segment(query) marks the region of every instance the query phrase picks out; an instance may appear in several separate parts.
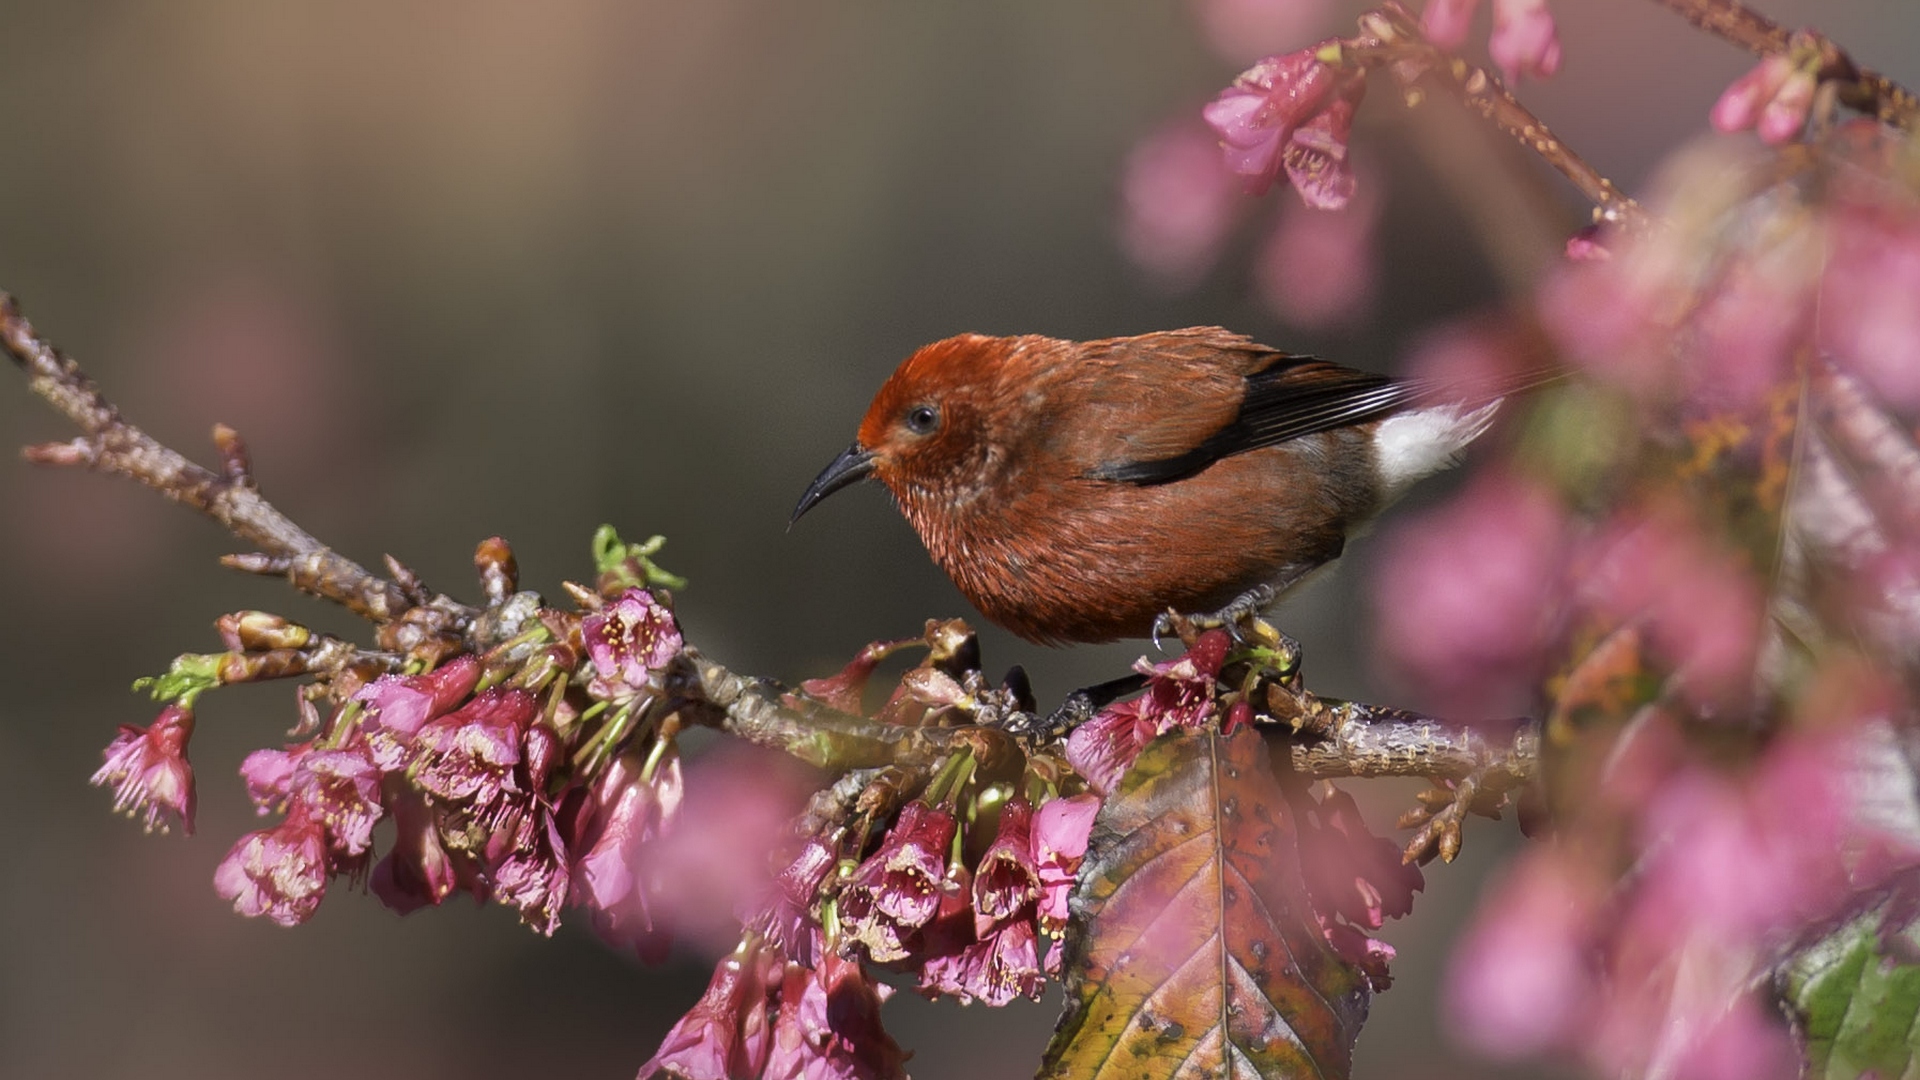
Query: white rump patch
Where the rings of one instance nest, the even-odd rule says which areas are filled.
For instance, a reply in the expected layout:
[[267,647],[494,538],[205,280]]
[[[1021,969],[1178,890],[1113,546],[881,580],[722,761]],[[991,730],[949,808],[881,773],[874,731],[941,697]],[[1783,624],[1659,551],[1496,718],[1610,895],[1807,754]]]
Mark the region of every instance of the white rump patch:
[[1446,404],[1398,414],[1381,421],[1375,430],[1374,441],[1383,495],[1382,506],[1395,500],[1414,482],[1456,465],[1465,447],[1487,430],[1500,404],[1499,400],[1474,408]]

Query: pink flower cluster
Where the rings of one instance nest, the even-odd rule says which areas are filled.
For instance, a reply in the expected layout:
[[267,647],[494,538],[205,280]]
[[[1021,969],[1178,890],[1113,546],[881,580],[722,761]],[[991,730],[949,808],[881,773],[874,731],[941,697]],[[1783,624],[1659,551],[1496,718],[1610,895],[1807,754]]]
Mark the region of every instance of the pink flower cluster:
[[[650,737],[608,742],[627,729],[581,723],[580,709],[489,670],[486,658],[460,653],[423,675],[386,675],[366,685],[310,740],[250,754],[239,770],[260,813],[283,813],[280,823],[241,837],[215,871],[215,889],[242,914],[294,925],[312,917],[334,876],[366,881],[382,902],[402,913],[442,903],[456,891],[498,901],[542,933],[552,933],[568,903],[589,907],[597,930],[614,942],[653,955],[665,947],[665,931],[640,850],[673,828],[684,791],[678,755]],[[588,691],[620,718],[639,706],[682,645],[670,611],[636,587],[577,624],[596,672]],[[178,814],[191,828],[192,778],[184,754],[193,714],[174,705],[149,730],[123,729],[95,782],[115,784],[123,807]],[[570,673],[576,649],[563,641],[525,663],[546,678]],[[386,818],[395,825],[392,846],[376,860],[375,829]]]
[[[1002,806],[993,837],[970,868],[954,857],[959,823],[951,808],[909,802],[872,851],[856,864],[842,866],[829,841],[812,839],[779,877],[770,895],[746,916],[747,937],[718,967],[706,994],[672,1030],[639,1075],[711,1080],[745,1077],[875,1078],[900,1076],[904,1055],[880,1027],[876,1009],[890,991],[871,977],[869,964],[912,974],[921,993],[1000,1006],[1022,996],[1038,999],[1048,970],[1058,970],[1058,941],[1068,918],[1067,902],[1099,806],[1095,795],[1050,798],[1036,811],[1022,798]],[[1044,968],[1037,947],[1041,932],[1056,936],[1056,948]],[[821,917],[831,909],[841,952],[830,948]]]
[[167,706],[148,728],[122,724],[117,735],[103,752],[104,763],[89,780],[95,786],[114,786],[114,811],[143,816],[147,831],[165,830],[168,814],[180,821],[186,834],[191,836],[194,826],[195,794],[194,775],[186,753],[194,724],[194,714],[188,706],[177,704]]

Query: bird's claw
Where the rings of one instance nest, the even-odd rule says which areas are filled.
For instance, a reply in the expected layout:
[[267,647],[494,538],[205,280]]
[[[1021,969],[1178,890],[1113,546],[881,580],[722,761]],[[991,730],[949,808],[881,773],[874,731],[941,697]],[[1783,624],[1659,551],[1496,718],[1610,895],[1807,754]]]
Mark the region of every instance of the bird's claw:
[[1491,789],[1488,784],[1490,770],[1483,767],[1448,786],[1439,785],[1418,795],[1422,805],[1402,815],[1398,823],[1399,828],[1419,828],[1403,849],[1403,863],[1427,863],[1436,856],[1450,864],[1462,847],[1462,825],[1470,812],[1498,820],[1509,800],[1505,791]]
[[1252,645],[1276,648],[1290,641],[1269,623],[1259,617],[1259,613],[1272,604],[1278,593],[1270,585],[1259,585],[1241,594],[1215,612],[1187,615],[1168,610],[1155,617],[1150,636],[1156,650],[1164,652],[1163,638],[1176,633],[1189,648],[1199,632],[1223,627],[1238,647]]

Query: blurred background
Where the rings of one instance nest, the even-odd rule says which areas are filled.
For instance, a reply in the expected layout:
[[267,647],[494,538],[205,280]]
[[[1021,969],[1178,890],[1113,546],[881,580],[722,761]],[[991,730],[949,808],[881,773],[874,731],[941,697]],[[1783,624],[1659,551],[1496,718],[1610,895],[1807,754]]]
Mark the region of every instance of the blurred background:
[[[214,420],[243,432],[266,494],[308,529],[365,563],[391,551],[440,588],[472,597],[472,545],[493,533],[511,539],[531,589],[591,575],[587,540],[598,523],[670,537],[661,563],[692,579],[678,609],[690,639],[737,670],[790,680],[832,672],[866,640],[913,635],[928,616],[972,615],[875,488],[841,495],[786,534],[787,513],[815,471],[846,445],[874,387],[917,344],[963,331],[1097,337],[1211,322],[1367,369],[1392,370],[1432,330],[1519,291],[1587,212],[1554,178],[1437,102],[1410,114],[1379,84],[1355,139],[1373,248],[1303,237],[1274,254],[1274,230],[1300,225],[1288,190],[1239,206],[1221,239],[1167,256],[1125,211],[1156,132],[1170,139],[1250,59],[1349,29],[1356,6],[1304,0],[974,0],[958,3],[551,0],[547,2],[0,2],[8,49],[0,75],[0,281],[138,424],[205,461]],[[260,606],[343,632],[355,627],[277,584],[220,571],[213,558],[234,546],[217,528],[119,480],[0,464],[0,817],[12,822],[0,894],[0,1078],[100,1078],[630,1076],[705,983],[713,957],[690,948],[654,970],[613,954],[577,926],[538,939],[503,910],[456,903],[403,920],[338,885],[312,923],[293,932],[233,915],[211,890],[211,869],[254,818],[233,768],[294,720],[286,686],[230,689],[204,699],[192,754],[200,777],[199,836],[145,837],[86,782],[115,727],[157,711],[126,687],[179,652],[216,650],[213,617]],[[1648,2],[1557,0],[1566,60],[1559,79],[1520,92],[1558,132],[1631,192],[1676,144],[1703,131],[1709,104],[1750,61]],[[1491,867],[1518,841],[1509,824],[1474,823],[1461,863],[1436,870],[1412,920],[1387,928],[1401,956],[1358,1051],[1360,1077],[1489,1075],[1447,1042],[1434,1002],[1447,945]],[[989,1010],[896,997],[887,1020],[921,1079],[1031,1075],[1058,1006]],[[1331,575],[1281,610],[1320,693],[1422,702],[1368,666],[1365,541]],[[1891,0],[1759,5],[1793,25],[1809,19],[1896,78],[1920,78],[1920,14]],[[1024,664],[1045,700],[1125,670],[1141,645],[1047,651],[982,627],[989,667]],[[23,444],[72,434],[19,384],[0,390],[0,441]],[[1354,785],[1383,833],[1409,794],[1403,785]],[[1323,278],[1346,283],[1331,305],[1307,297]]]

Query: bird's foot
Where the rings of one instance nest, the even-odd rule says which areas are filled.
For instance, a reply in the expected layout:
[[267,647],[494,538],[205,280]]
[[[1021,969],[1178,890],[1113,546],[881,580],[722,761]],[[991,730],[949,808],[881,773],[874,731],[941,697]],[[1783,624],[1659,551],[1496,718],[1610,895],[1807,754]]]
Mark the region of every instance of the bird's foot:
[[1439,783],[1418,795],[1422,805],[1402,815],[1397,824],[1401,828],[1419,828],[1403,849],[1403,862],[1425,864],[1436,856],[1449,863],[1457,856],[1462,845],[1462,826],[1468,814],[1472,813],[1498,820],[1510,800],[1506,791],[1494,789],[1488,782],[1492,768],[1487,766],[1451,783]]
[[1178,636],[1189,648],[1200,632],[1224,627],[1237,645],[1267,648],[1298,655],[1299,646],[1259,615],[1276,599],[1277,592],[1271,585],[1259,585],[1241,594],[1216,612],[1186,615],[1169,610],[1156,617],[1151,632],[1151,638],[1157,650],[1164,651],[1163,640],[1169,636]]

